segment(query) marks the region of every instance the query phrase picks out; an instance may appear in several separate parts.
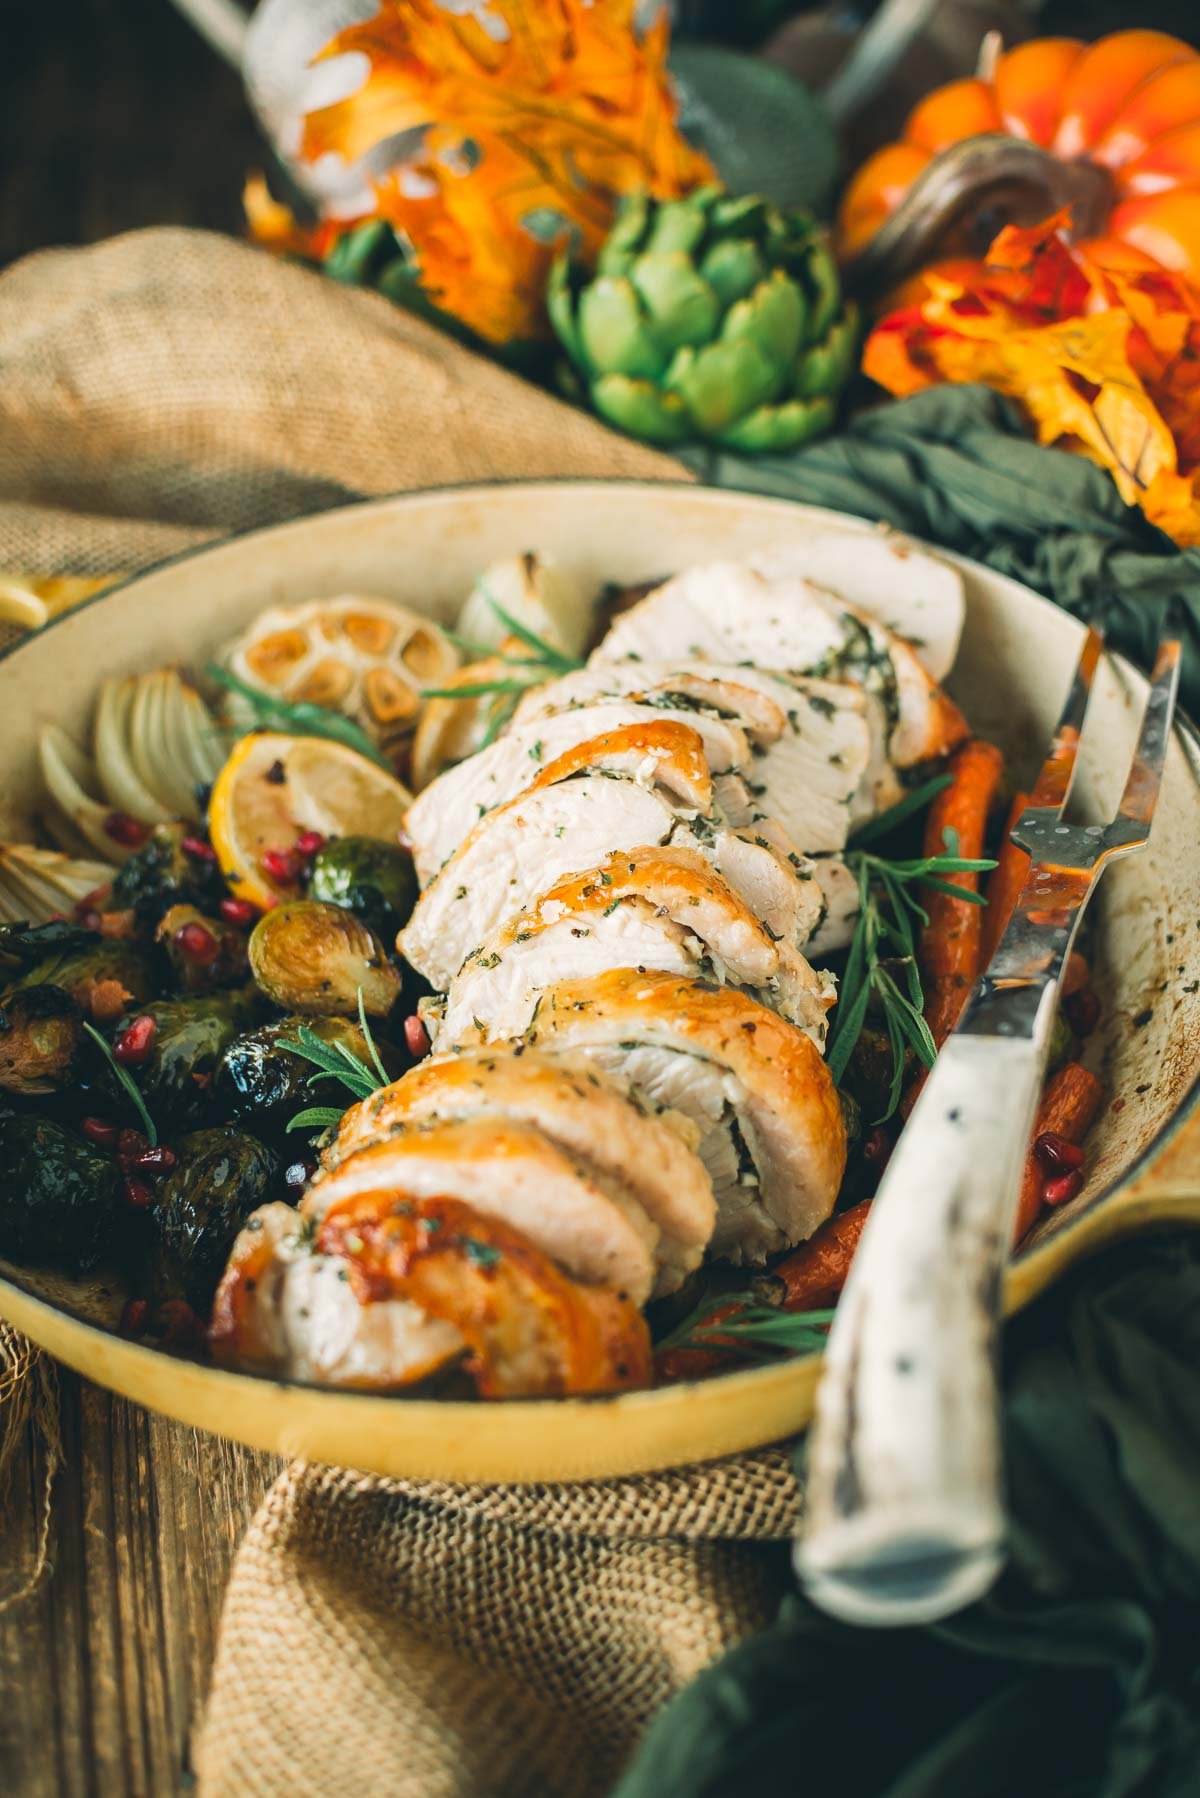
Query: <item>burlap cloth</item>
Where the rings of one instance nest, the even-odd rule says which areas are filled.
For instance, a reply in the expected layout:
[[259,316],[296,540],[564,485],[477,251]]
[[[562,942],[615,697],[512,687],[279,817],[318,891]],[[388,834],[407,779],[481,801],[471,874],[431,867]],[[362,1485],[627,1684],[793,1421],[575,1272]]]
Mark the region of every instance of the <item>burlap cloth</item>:
[[[278,1481],[252,1524],[233,1571],[198,1761],[204,1798],[259,1794],[485,1798],[532,1793],[583,1798],[606,1791],[654,1711],[722,1650],[769,1619],[782,1575],[782,1553],[799,1501],[786,1453],[773,1450],[714,1467],[593,1486],[504,1489],[387,1481],[295,1465]],[[680,478],[679,464],[613,434],[378,300],[207,234],[155,229],[84,250],[40,253],[0,275],[0,566],[35,574],[129,571],[214,536],[372,494],[473,479],[571,474]]]

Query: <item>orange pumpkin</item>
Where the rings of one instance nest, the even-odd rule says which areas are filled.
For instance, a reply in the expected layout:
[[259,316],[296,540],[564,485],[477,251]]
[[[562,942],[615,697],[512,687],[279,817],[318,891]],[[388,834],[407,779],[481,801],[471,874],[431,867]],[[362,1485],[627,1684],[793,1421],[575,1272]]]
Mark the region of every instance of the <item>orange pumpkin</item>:
[[[909,117],[902,139],[871,156],[847,187],[838,222],[839,252],[847,263],[874,264],[873,276],[893,281],[939,252],[978,253],[996,231],[1006,183],[1011,193],[1010,216],[1032,211],[1024,223],[1072,200],[1073,185],[1082,198],[1074,213],[1091,248],[1102,238],[1098,259],[1148,260],[1200,280],[1200,54],[1181,41],[1162,32],[1129,29],[1087,46],[1069,37],[1033,40],[999,56],[990,74],[951,83],[923,99]],[[971,198],[979,201],[981,242],[972,240]],[[876,236],[902,205],[904,227]]]

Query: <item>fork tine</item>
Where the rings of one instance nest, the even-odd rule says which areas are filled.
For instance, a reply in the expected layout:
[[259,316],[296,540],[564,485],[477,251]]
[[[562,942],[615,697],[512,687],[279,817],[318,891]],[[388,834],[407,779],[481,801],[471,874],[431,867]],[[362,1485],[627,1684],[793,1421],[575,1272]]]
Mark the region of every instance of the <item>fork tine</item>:
[[1030,807],[1061,811],[1068,798],[1078,753],[1081,732],[1096,670],[1104,642],[1103,633],[1094,626],[1089,626],[1069,691],[1046,760],[1031,792]]
[[1172,727],[1181,669],[1181,641],[1175,637],[1160,641],[1133,760],[1113,825],[1131,826],[1119,832],[1121,844],[1127,847],[1144,840],[1153,816]]

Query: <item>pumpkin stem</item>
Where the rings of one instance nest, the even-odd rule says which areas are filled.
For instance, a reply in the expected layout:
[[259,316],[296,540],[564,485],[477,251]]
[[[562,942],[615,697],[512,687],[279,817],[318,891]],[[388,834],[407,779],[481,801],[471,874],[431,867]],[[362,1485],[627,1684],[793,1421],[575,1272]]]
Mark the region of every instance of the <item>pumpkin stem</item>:
[[989,132],[952,144],[933,158],[874,236],[843,267],[843,288],[862,296],[888,289],[941,254],[982,255],[1004,224],[1032,225],[1063,208],[1070,209],[1072,240],[1098,235],[1111,205],[1111,178],[1104,168],[1086,160],[1063,161],[1029,141]]
[[1003,34],[998,30],[994,29],[985,33],[980,44],[975,74],[978,80],[990,86],[994,85],[997,65],[1004,50]]

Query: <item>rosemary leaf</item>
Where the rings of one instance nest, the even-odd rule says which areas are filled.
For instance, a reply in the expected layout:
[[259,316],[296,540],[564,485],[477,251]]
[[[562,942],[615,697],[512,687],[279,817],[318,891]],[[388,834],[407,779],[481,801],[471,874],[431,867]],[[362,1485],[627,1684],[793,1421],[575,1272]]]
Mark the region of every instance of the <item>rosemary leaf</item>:
[[240,697],[251,707],[258,726],[291,734],[315,736],[338,742],[362,755],[394,775],[392,766],[358,724],[332,709],[309,702],[290,702],[255,688],[228,669],[210,661],[205,672],[213,682]]
[[141,1119],[148,1143],[155,1148],[158,1144],[157,1129],[146,1105],[143,1095],[131,1075],[116,1059],[109,1044],[90,1022],[85,1022],[83,1028],[100,1048],[118,1082],[130,1099]]
[[305,1128],[315,1128],[324,1129],[337,1126],[345,1112],[335,1107],[312,1107],[295,1114],[286,1125],[286,1133]]

